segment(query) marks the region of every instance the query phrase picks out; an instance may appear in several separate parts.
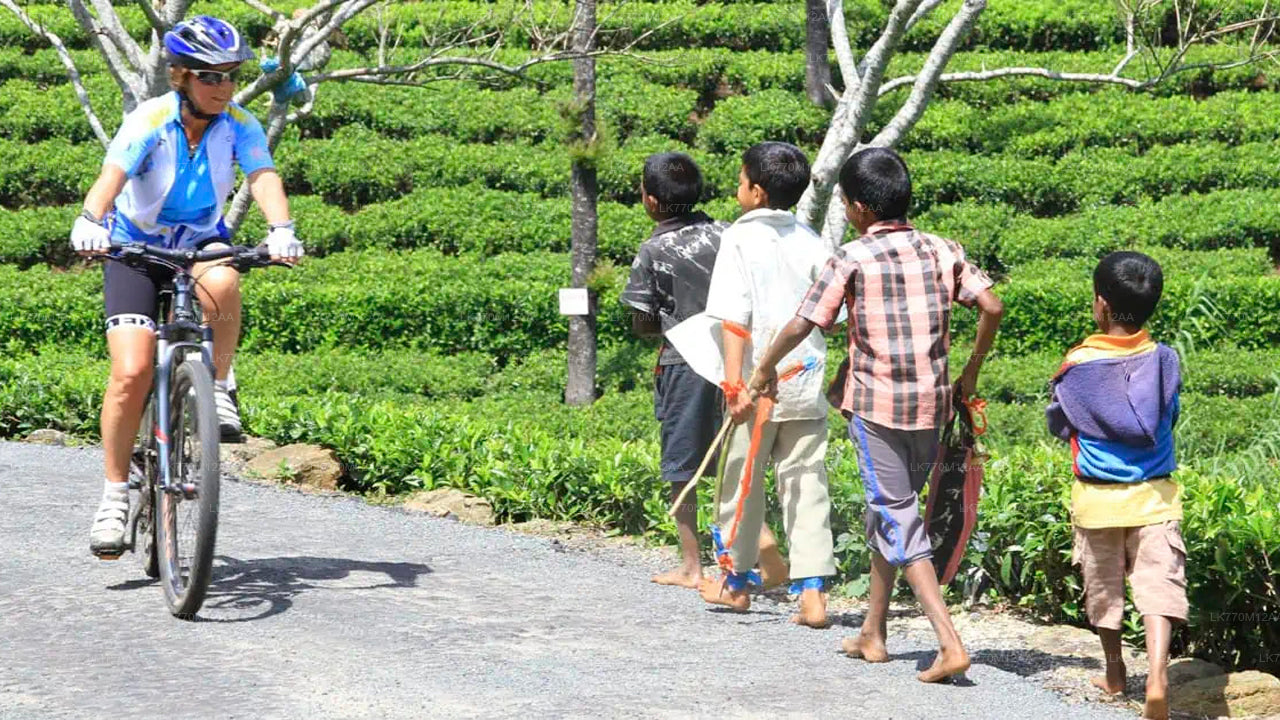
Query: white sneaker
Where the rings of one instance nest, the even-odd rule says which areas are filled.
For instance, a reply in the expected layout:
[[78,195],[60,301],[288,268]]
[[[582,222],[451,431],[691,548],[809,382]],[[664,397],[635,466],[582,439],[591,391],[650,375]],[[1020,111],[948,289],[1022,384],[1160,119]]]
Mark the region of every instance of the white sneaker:
[[217,414],[219,419],[221,442],[234,443],[241,442],[242,438],[241,422],[236,403],[226,390],[221,388],[215,388],[215,398]]
[[109,559],[117,559],[124,549],[125,526],[129,510],[129,501],[127,492],[123,493],[104,495],[95,515],[91,531],[90,549],[93,554]]

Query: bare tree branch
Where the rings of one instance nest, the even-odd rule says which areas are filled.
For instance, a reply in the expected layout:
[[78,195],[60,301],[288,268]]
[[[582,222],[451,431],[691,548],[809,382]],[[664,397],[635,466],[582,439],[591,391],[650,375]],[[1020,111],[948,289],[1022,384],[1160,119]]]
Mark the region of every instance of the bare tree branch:
[[252,8],[270,17],[275,21],[284,20],[287,16],[283,13],[272,8],[259,0],[242,0]]
[[946,0],[925,0],[919,7],[907,22],[904,32],[909,32],[922,20],[933,12],[933,11]]
[[194,0],[165,0],[165,23],[167,27],[171,27],[184,19],[193,1]]
[[115,43],[103,41],[102,36],[108,34],[100,25],[81,0],[68,0],[69,5],[77,21],[85,32],[91,42],[104,58],[110,73],[124,94],[124,108],[127,113],[143,98],[143,84],[136,68],[131,68],[128,61],[123,57]]
[[[904,33],[907,22],[919,8],[922,0],[898,0],[890,14],[884,30],[864,59],[865,69],[856,88],[848,89],[841,95],[821,147],[811,169],[811,181],[797,207],[797,217],[812,227],[818,227],[838,170],[859,139],[878,93],[885,69]],[[842,0],[829,0],[833,30]]]
[[[294,64],[299,60],[306,57],[316,46],[325,41],[340,27],[352,17],[378,2],[378,0],[350,0],[340,3],[335,0],[326,0],[317,5],[305,15],[293,23],[295,33],[286,35],[281,41],[280,50],[280,58],[283,65],[288,57],[290,64]],[[302,30],[337,5],[341,5],[326,24],[312,36],[304,38],[297,51],[292,51],[292,42]]]
[[970,31],[976,18],[986,8],[986,0],[966,0],[949,22],[927,57],[922,70],[914,80],[911,94],[893,118],[872,141],[871,145],[884,147],[895,145],[902,136],[912,128],[923,114],[946,66]]
[[144,14],[152,28],[158,36],[162,36],[169,28],[149,0],[138,0],[138,3],[142,9]]
[[140,72],[144,63],[143,53],[137,42],[128,34],[109,0],[90,0],[99,21],[103,27],[108,39],[116,46],[129,62],[131,70],[135,72]]
[[345,81],[372,82],[380,84],[417,85],[441,79],[436,77],[423,81],[407,81],[383,82],[382,78],[394,75],[410,75],[426,68],[449,66],[460,66],[479,67],[520,78],[529,68],[542,64],[581,58],[618,55],[640,58],[632,54],[609,50],[596,50],[580,54],[570,51],[559,52],[532,58],[515,65],[508,65],[481,57],[453,56],[431,57],[409,65],[389,66],[374,66],[344,69],[310,77],[306,82],[313,85],[328,81]]
[[[1048,68],[1034,67],[1005,67],[986,71],[970,71],[941,74],[937,76],[937,82],[943,83],[973,81],[983,81],[1016,76],[1036,76],[1056,81],[1122,85],[1131,89],[1141,89],[1148,86],[1151,82],[1117,76],[1113,74],[1060,72]],[[884,84],[880,92],[881,96],[888,94],[906,85],[914,85],[922,76],[920,75],[898,77]]]
[[82,108],[93,132],[104,148],[109,145],[110,139],[92,107],[91,100],[84,85],[80,74],[74,61],[62,40],[55,34],[37,23],[25,12],[11,0],[0,0],[0,4],[14,13],[32,32],[45,38],[56,51],[67,72]]
[[[842,0],[828,0],[827,5],[828,18],[832,37],[832,42],[843,79],[844,92],[855,92],[860,81],[858,66],[847,32]],[[839,100],[840,94],[832,90],[833,97]]]

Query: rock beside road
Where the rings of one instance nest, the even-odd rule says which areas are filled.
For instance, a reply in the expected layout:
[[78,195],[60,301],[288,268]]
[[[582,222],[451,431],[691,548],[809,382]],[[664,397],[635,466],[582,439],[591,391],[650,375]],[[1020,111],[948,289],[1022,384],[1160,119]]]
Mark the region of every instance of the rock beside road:
[[440,517],[451,517],[466,523],[488,526],[496,524],[496,516],[489,500],[468,494],[453,488],[442,488],[433,490],[419,492],[412,495],[405,501],[403,507],[409,510],[423,512]]
[[263,452],[247,462],[244,470],[257,477],[282,480],[289,483],[326,491],[336,491],[343,474],[343,467],[332,450],[312,445],[292,444]]
[[1172,710],[1197,716],[1238,718],[1245,717],[1280,717],[1280,678],[1258,671],[1227,673],[1220,672],[1216,675],[1210,675],[1175,684],[1171,681],[1170,696]]

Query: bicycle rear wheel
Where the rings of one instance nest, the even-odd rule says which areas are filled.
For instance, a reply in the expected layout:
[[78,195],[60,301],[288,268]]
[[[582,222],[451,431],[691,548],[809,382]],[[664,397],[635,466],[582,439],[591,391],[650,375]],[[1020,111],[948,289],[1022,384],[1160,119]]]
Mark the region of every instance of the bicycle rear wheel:
[[171,614],[188,620],[201,608],[210,582],[217,527],[220,471],[219,462],[219,426],[216,412],[213,381],[208,369],[201,361],[185,360],[177,369],[171,389],[170,466],[172,481],[167,489],[162,486],[157,488],[157,538],[162,582]]

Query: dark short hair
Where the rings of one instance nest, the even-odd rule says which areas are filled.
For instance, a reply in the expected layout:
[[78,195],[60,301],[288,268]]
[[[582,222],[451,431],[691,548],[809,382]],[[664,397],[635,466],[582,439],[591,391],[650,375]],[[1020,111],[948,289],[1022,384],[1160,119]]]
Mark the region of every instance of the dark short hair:
[[671,215],[679,215],[691,212],[701,196],[703,186],[701,172],[693,159],[684,153],[672,152],[652,154],[645,160],[642,177],[644,192],[658,200],[661,212]]
[[888,148],[868,148],[855,153],[845,162],[840,171],[839,182],[842,191],[848,200],[860,202],[874,213],[879,220],[905,220],[911,203],[912,189],[910,174],[905,163],[897,153]]
[[1154,312],[1161,296],[1163,287],[1163,276],[1161,266],[1152,258],[1142,253],[1129,251],[1121,251],[1108,254],[1098,263],[1093,276],[1094,293],[1108,302],[1115,321],[1142,328]]
[[768,206],[773,209],[788,210],[798,202],[808,185],[810,178],[810,165],[803,151],[790,143],[769,141],[757,144],[751,147],[744,153],[742,161],[743,169],[750,182],[763,188],[768,196]]

